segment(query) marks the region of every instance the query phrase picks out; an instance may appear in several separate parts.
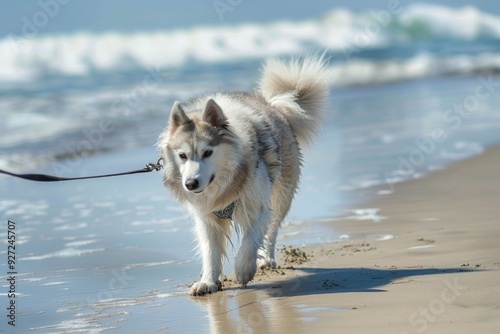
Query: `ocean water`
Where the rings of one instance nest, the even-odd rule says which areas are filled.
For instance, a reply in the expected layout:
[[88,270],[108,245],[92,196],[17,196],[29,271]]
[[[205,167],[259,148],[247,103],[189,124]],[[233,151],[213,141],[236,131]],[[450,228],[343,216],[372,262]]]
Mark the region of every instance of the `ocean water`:
[[[316,143],[306,150],[300,189],[277,243],[300,245],[350,238],[347,232],[326,228],[322,222],[337,215],[378,222],[377,210],[351,210],[378,196],[397,195],[399,182],[420,177],[477,154],[500,141],[500,17],[472,7],[455,8],[416,3],[396,15],[377,10],[362,12],[335,8],[321,17],[304,20],[185,28],[173,30],[127,32],[73,32],[14,39],[7,37],[0,39],[0,168],[21,172],[39,172],[64,176],[92,175],[137,169],[158,158],[153,144],[167,122],[172,102],[214,90],[249,91],[255,86],[262,60],[274,56],[288,57],[326,50],[332,77],[329,108]],[[194,257],[190,218],[162,186],[160,172],[116,178],[48,184],[36,183],[0,176],[0,254],[0,279],[4,282],[0,295],[0,307],[7,306],[7,220],[16,222],[18,307],[16,329],[43,332],[133,330],[209,331],[212,311],[186,298],[187,285],[198,278],[200,265]],[[238,321],[235,300],[229,301],[228,317]],[[225,273],[232,273],[232,260],[227,260]]]

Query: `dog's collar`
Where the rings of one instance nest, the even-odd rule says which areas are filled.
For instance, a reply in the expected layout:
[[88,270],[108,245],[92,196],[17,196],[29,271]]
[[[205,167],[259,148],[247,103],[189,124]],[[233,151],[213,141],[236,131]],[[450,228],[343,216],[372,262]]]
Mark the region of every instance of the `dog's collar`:
[[231,219],[235,209],[236,202],[237,201],[233,202],[223,209],[216,211],[211,212],[216,216],[221,219]]

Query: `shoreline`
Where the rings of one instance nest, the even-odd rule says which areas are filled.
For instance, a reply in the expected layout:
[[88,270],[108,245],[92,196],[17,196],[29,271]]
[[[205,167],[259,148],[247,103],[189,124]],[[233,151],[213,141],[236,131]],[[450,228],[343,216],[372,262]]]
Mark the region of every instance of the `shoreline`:
[[[408,181],[398,185],[393,194],[369,202],[369,207],[380,209],[379,214],[387,218],[378,222],[337,218],[331,221],[330,226],[349,234],[351,238],[342,241],[308,246],[303,249],[307,255],[307,262],[283,264],[283,252],[279,262],[283,266],[276,270],[259,272],[251,285],[244,289],[227,283],[223,292],[209,297],[203,302],[208,308],[211,325],[215,319],[220,330],[230,330],[228,319],[221,322],[216,315],[226,311],[226,318],[232,314],[256,331],[272,329],[276,332],[302,332],[307,329],[324,332],[340,329],[344,332],[406,333],[441,332],[467,333],[473,331],[492,333],[499,329],[500,287],[497,282],[500,275],[500,225],[498,221],[500,195],[500,145],[467,160],[451,165],[424,178]],[[242,306],[238,312],[227,309],[219,302],[233,298]],[[246,306],[239,303],[240,298],[261,306]],[[280,310],[271,314],[266,313],[265,309]]]
[[[485,332],[495,332],[500,326],[498,316],[500,289],[495,286],[500,269],[498,217],[500,156],[500,146],[485,150],[483,154],[450,165],[425,177],[396,184],[394,194],[361,201],[351,209],[378,208],[377,216],[387,217],[378,221],[337,217],[289,227],[293,230],[319,226],[324,233],[313,234],[314,240],[324,242],[298,249],[306,254],[306,261],[298,254],[290,256],[288,264],[279,258],[280,269],[258,273],[253,282],[243,289],[231,282],[233,278],[231,266],[226,266],[227,279],[224,283],[225,291],[203,298],[187,297],[187,284],[195,282],[200,266],[191,260],[189,218],[183,217],[158,180],[159,174],[126,179],[104,179],[94,182],[59,183],[51,186],[12,179],[2,181],[13,194],[2,208],[6,218],[20,224],[19,235],[26,242],[19,252],[24,267],[19,282],[24,291],[18,328],[55,329],[67,330],[73,324],[83,329],[127,328],[137,330],[144,327],[137,315],[147,314],[150,328],[165,328],[201,330],[216,332],[250,332],[302,333],[311,329],[329,332],[339,328],[341,332],[372,332],[375,328],[382,333],[470,332],[472,328]],[[137,168],[136,162],[130,162],[130,152],[113,153],[104,165],[101,155],[84,160],[77,170],[84,174],[100,173],[104,169],[116,170]],[[108,283],[118,273],[124,273],[126,287],[108,291]],[[134,161],[149,161],[150,151],[139,148],[133,151]],[[301,245],[292,232],[292,238],[281,240],[280,244]],[[102,193],[102,188],[114,188],[115,194]],[[47,297],[54,301],[50,306],[43,304]],[[167,209],[174,219],[162,216]],[[335,238],[346,233],[350,238]],[[130,188],[137,189],[131,197]],[[75,307],[67,308],[68,301]]]

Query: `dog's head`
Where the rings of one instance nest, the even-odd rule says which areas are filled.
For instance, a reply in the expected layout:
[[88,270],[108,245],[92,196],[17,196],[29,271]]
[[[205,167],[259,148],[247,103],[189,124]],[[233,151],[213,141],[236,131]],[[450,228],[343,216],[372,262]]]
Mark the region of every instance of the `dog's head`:
[[169,124],[167,132],[167,139],[164,147],[169,170],[165,171],[174,175],[172,181],[177,187],[180,181],[184,190],[190,193],[199,194],[205,191],[224,171],[227,164],[228,152],[232,136],[228,128],[228,121],[219,105],[212,99],[208,99],[203,110],[187,114],[179,103],[175,102],[171,111]]

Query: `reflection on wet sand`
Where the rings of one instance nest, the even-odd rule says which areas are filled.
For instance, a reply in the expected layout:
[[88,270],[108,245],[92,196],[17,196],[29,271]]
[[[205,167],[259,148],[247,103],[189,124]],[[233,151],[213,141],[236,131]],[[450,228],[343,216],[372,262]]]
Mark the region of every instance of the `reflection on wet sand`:
[[205,309],[206,309],[210,325],[210,333],[262,333],[277,332],[296,333],[301,332],[301,327],[300,314],[296,308],[286,303],[279,302],[279,299],[270,295],[267,290],[262,290],[257,287],[254,289],[243,289],[231,288],[220,293],[201,298],[191,298]]

